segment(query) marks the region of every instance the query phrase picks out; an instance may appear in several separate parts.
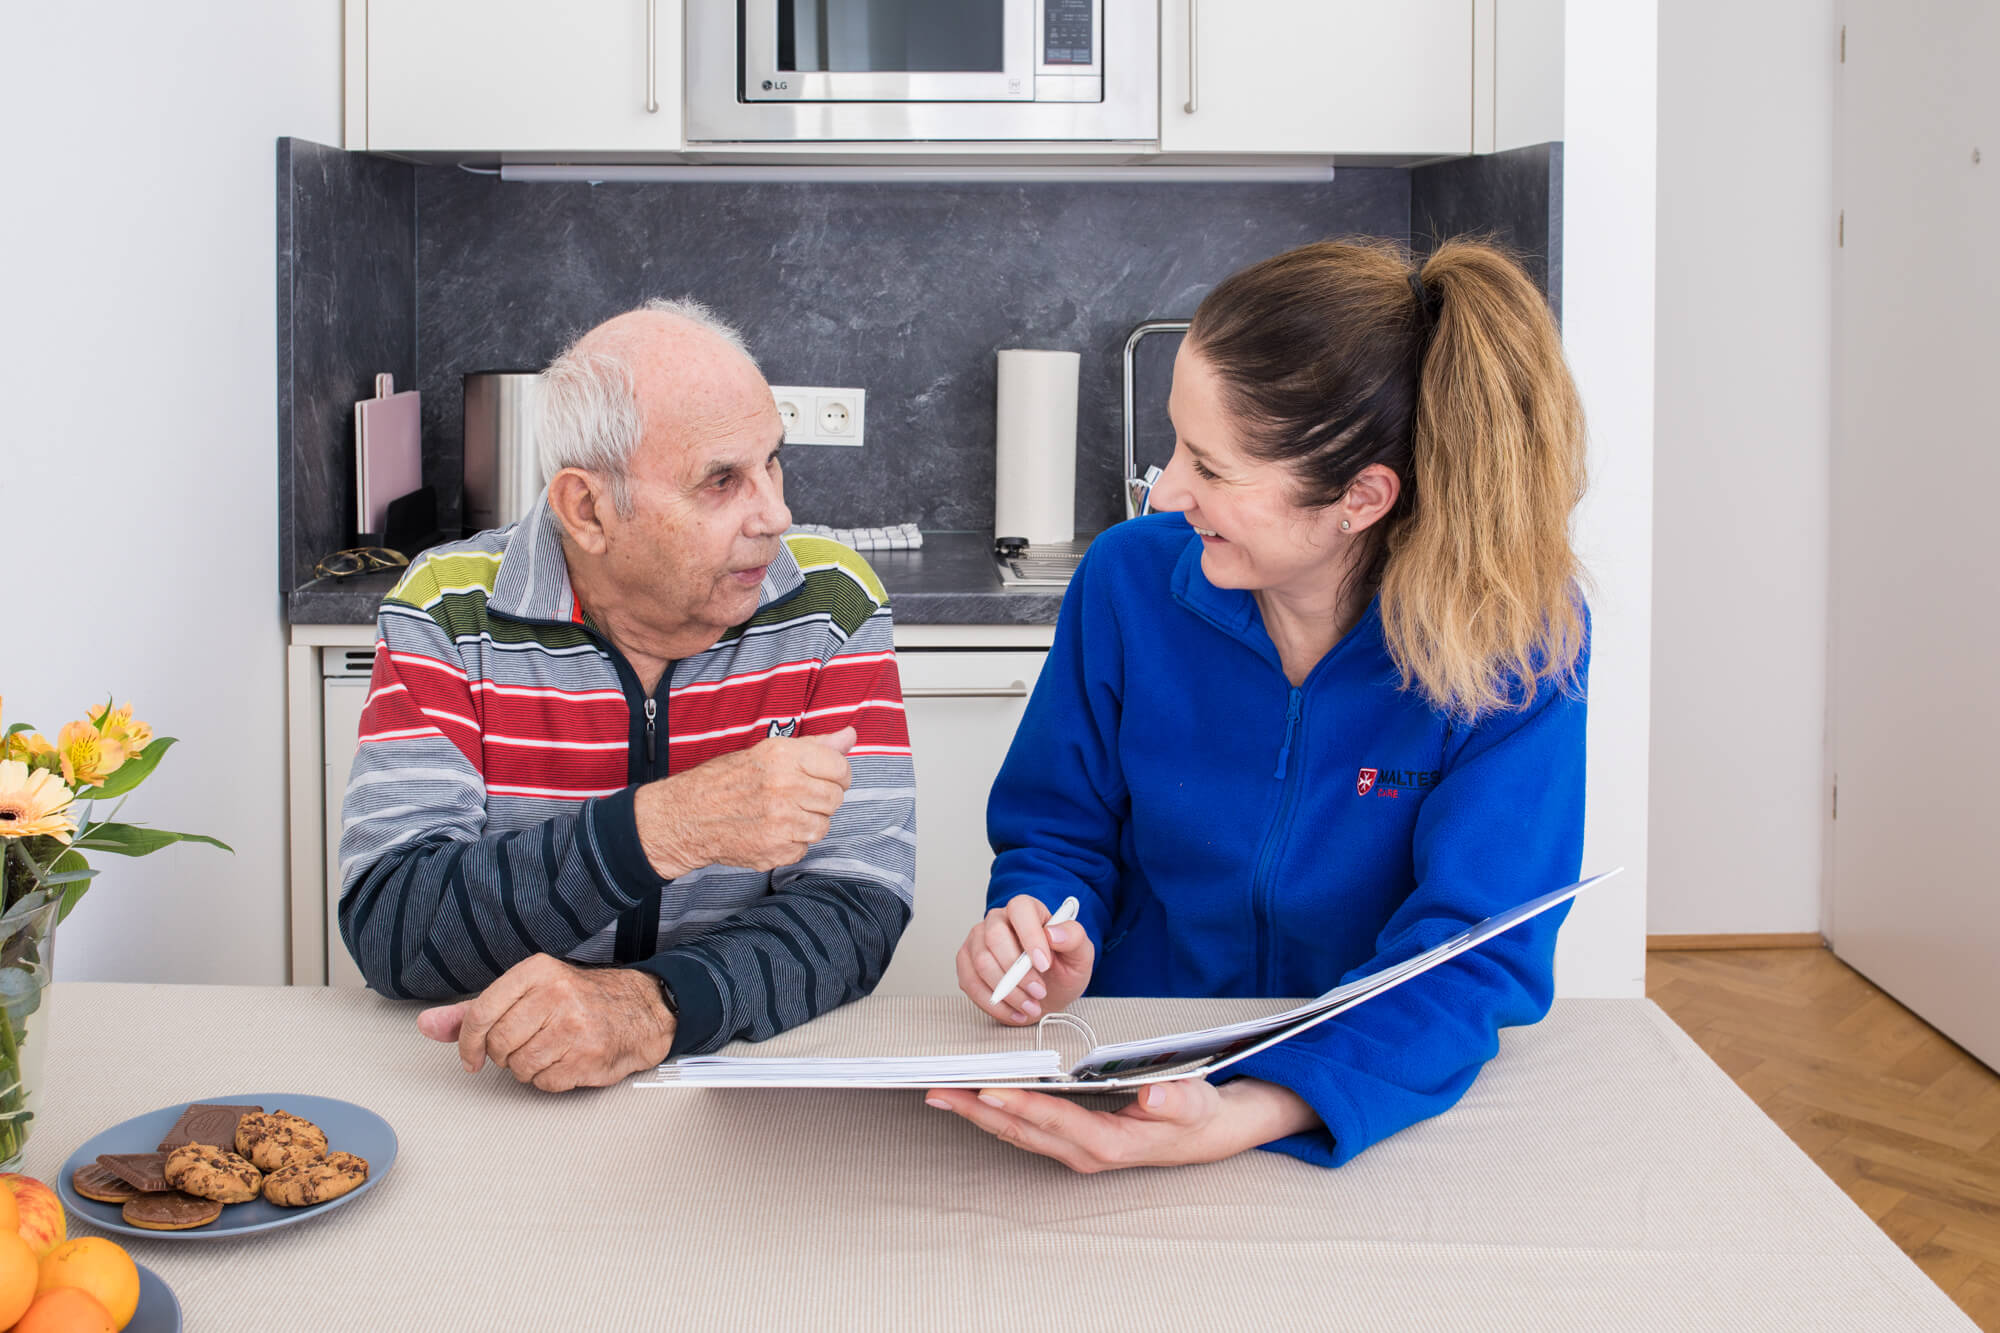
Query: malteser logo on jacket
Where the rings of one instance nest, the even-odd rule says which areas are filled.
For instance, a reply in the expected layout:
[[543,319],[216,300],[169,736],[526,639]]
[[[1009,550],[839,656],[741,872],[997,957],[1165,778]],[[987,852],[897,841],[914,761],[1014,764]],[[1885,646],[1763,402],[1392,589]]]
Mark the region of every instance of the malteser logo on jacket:
[[1356,785],[1357,795],[1363,797],[1373,795],[1378,798],[1399,799],[1403,794],[1426,792],[1442,779],[1442,770],[1383,770],[1372,767],[1359,768]]

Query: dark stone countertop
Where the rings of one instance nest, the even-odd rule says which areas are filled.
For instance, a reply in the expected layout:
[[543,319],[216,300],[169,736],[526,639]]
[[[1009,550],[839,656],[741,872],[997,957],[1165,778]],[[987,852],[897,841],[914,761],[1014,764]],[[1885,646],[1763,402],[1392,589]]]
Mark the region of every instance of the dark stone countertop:
[[[923,549],[910,552],[879,551],[863,553],[890,591],[895,617],[900,624],[949,625],[1054,625],[1064,590],[1057,588],[1003,590],[991,551],[991,536],[979,533],[925,533]],[[390,571],[337,581],[319,578],[287,594],[287,617],[290,624],[373,625],[379,600],[393,586],[400,571]]]

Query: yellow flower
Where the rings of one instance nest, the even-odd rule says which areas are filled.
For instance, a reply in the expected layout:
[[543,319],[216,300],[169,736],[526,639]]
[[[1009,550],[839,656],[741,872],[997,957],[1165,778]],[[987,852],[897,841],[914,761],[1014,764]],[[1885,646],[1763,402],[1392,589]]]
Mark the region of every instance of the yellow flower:
[[32,770],[20,760],[0,760],[0,837],[50,836],[66,844],[77,827],[66,811],[73,799],[73,793],[49,772]]
[[4,742],[0,742],[0,759],[12,759],[53,771],[58,765],[53,745],[40,733],[20,732],[6,738]]
[[90,787],[100,785],[123,764],[127,756],[123,743],[105,736],[87,721],[76,721],[64,725],[59,733],[56,744],[64,780],[72,787]]
[[133,721],[132,707],[129,703],[113,710],[108,703],[87,711],[88,719],[102,735],[121,744],[128,758],[139,757],[153,737],[153,732],[148,724]]

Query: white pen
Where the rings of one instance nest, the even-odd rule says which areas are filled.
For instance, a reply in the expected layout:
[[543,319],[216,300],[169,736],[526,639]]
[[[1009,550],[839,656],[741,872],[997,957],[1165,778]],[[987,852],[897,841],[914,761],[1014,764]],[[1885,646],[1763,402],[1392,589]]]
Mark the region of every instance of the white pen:
[[[989,999],[989,1005],[996,1005],[1011,994],[1027,973],[1032,963],[1031,955],[1025,950],[1009,967]],[[1068,896],[1045,924],[1045,928],[1074,921],[1080,909],[1080,901],[1074,896]]]

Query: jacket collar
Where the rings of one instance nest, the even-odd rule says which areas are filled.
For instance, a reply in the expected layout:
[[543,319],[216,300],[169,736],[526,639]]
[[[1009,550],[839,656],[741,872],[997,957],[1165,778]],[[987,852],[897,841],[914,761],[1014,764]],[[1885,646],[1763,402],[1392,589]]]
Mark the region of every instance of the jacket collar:
[[[578,617],[578,608],[564,552],[561,526],[550,505],[545,487],[527,514],[508,530],[488,609],[512,619],[569,624]],[[803,588],[805,579],[788,544],[783,541],[761,584],[758,611],[789,598]]]
[[[1170,581],[1173,596],[1190,611],[1248,647],[1274,667],[1282,671],[1282,660],[1267,630],[1254,595],[1248,591],[1219,588],[1212,584],[1201,570],[1202,545],[1200,536],[1192,533],[1176,564]],[[1360,619],[1328,652],[1327,660],[1339,656],[1359,642],[1381,639],[1379,595],[1371,598]]]

